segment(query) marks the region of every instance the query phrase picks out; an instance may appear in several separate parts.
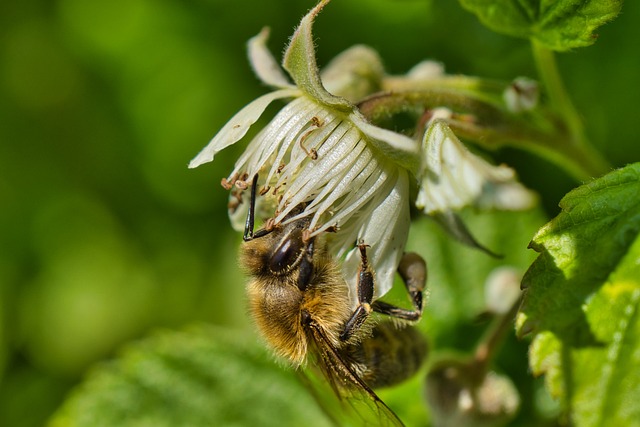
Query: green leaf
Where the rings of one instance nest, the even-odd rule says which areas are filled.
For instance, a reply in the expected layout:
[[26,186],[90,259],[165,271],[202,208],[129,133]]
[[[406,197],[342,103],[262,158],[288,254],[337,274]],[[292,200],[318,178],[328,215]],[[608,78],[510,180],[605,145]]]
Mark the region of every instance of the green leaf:
[[630,425],[640,420],[640,318],[637,313],[640,295],[640,162],[602,177],[567,194],[561,202],[562,212],[538,232],[529,246],[541,253],[522,279],[526,294],[517,322],[518,334],[535,333],[530,349],[530,364],[535,374],[545,374],[549,391],[562,400],[574,423],[579,426]]
[[51,421],[50,426],[213,426],[253,426],[305,425],[322,426],[330,425],[308,392],[291,372],[278,365],[259,344],[251,345],[238,337],[242,334],[199,325],[182,332],[162,332],[128,347],[118,359],[95,368],[85,381],[74,391]]
[[621,10],[622,0],[487,0],[459,0],[462,6],[478,16],[482,23],[494,31],[518,37],[535,39],[550,49],[562,51],[593,44],[598,36],[593,32],[600,26],[615,18]]

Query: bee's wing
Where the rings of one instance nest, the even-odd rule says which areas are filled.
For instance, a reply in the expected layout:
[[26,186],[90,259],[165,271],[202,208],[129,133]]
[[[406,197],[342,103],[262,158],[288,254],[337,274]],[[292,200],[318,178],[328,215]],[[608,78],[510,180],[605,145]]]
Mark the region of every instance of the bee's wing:
[[307,368],[295,370],[299,380],[306,388],[326,417],[335,427],[349,426],[354,422],[353,418],[343,411],[341,407],[343,404],[330,388],[322,375],[317,375],[320,371]]
[[[305,383],[309,386],[315,399],[323,410],[336,425],[389,426],[400,427],[405,426],[398,417],[359,376],[346,356],[336,350],[321,328],[311,326],[311,330],[315,347],[313,352],[314,362],[307,371]],[[334,392],[330,392],[327,383]],[[318,371],[322,373],[318,376]]]

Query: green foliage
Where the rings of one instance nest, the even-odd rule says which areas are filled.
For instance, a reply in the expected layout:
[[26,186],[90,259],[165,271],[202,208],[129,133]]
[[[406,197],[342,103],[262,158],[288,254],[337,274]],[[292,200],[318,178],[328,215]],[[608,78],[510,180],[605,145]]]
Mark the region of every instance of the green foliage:
[[[250,337],[236,252],[240,239],[227,224],[226,193],[216,185],[239,153],[223,153],[215,165],[196,171],[186,169],[189,160],[237,109],[265,92],[247,65],[244,44],[265,25],[272,27],[270,46],[275,53],[283,48],[295,24],[314,2],[265,1],[94,0],[4,2],[0,8],[0,293],[0,426],[41,426],[92,365],[99,364],[58,413],[56,422],[86,419],[98,405],[106,420],[114,420],[126,412],[123,399],[106,415],[109,392],[122,385],[130,405],[158,414],[145,405],[162,402],[161,396],[139,401],[128,393],[139,388],[118,375],[145,363],[161,365],[170,356],[186,362],[199,351],[219,367],[255,364],[255,375],[273,378],[277,364],[259,350],[216,331],[164,333],[130,347],[119,360],[102,364],[124,343],[157,328],[177,328],[195,321],[205,321]],[[540,285],[536,313],[526,312],[539,331],[531,347],[536,372],[544,371],[551,387],[581,418],[589,406],[601,415],[622,414],[623,394],[638,384],[634,370],[617,369],[631,366],[629,344],[638,333],[634,302],[634,266],[631,257],[638,249],[630,243],[607,278],[591,285],[558,294]],[[391,73],[403,73],[426,57],[443,62],[449,72],[508,80],[521,75],[536,78],[529,43],[480,29],[475,16],[462,10],[456,2],[366,0],[332,1],[314,31],[319,67],[354,42],[375,46]],[[524,269],[534,255],[523,248],[543,219],[541,212],[463,218],[479,242],[508,257],[502,262],[452,242],[436,225],[423,220],[412,228],[410,249],[422,253],[430,267],[430,298],[421,325],[434,347],[471,351],[485,327],[474,318],[483,307],[481,288],[487,273],[504,262]],[[640,61],[635,42],[640,36],[640,2],[628,1],[614,25],[603,26],[601,39],[593,47],[563,57],[557,65],[592,142],[614,166],[640,158],[636,127]],[[540,159],[508,149],[497,153],[497,160],[515,167],[525,184],[539,192],[548,212],[555,213],[558,199],[577,184],[561,170]],[[540,415],[540,384],[527,373],[526,344],[510,337],[495,362],[500,372],[509,375],[522,397],[523,407],[513,425],[532,425],[533,414]],[[586,1],[584,7],[610,9],[580,22],[570,13],[567,20],[523,21],[527,14],[517,11],[525,37],[563,39],[557,29],[566,22],[577,42],[593,42],[589,26],[614,16],[621,2]],[[410,424],[424,425],[423,375],[396,389],[379,392]],[[620,226],[617,241],[601,230],[580,267],[596,274],[601,263],[626,234]],[[610,373],[595,378],[617,386],[601,389],[585,384],[601,366],[611,366]],[[596,405],[571,390],[608,392]],[[299,391],[291,400],[306,399],[295,381],[288,378],[281,382]],[[213,378],[213,367],[198,359],[203,378]],[[215,343],[211,338],[239,346],[238,353]],[[175,355],[179,343],[194,355]],[[173,378],[180,388],[193,377]],[[630,192],[624,199],[630,204],[639,196]],[[196,396],[203,413],[211,410]],[[251,394],[256,405],[266,396]],[[573,340],[585,346],[569,347]]]
[[456,241],[434,221],[423,220],[413,226],[407,248],[420,254],[428,261],[429,277],[427,285],[429,289],[428,308],[425,313],[424,327],[428,329],[436,348],[447,347],[456,347],[468,337],[461,338],[451,331],[465,324],[472,324],[478,315],[486,309],[484,290],[485,281],[494,269],[505,266],[510,266],[523,273],[535,257],[532,252],[525,250],[528,238],[544,221],[544,216],[538,208],[523,212],[494,212],[478,214],[467,208],[463,213],[463,221],[475,235],[478,241],[495,253],[500,254],[499,258],[490,256],[483,252],[466,246]]
[[552,50],[563,51],[593,44],[598,36],[593,32],[599,27],[617,16],[622,6],[622,0],[562,0],[558,1],[552,0],[459,0],[463,7],[476,14],[483,23],[494,31],[518,37],[535,39]]
[[640,164],[636,163],[611,173],[571,192],[561,201],[562,212],[536,234],[531,245],[540,254],[523,279],[526,294],[518,321],[519,334],[533,333],[535,337],[531,347],[530,364],[535,374],[547,373],[547,384],[552,394],[562,399],[575,424],[581,426],[630,425],[640,417],[640,373],[637,368],[640,345],[640,318],[637,314],[640,298],[640,199]]
[[277,365],[258,343],[236,333],[206,326],[197,326],[178,332],[159,332],[144,340],[128,346],[117,359],[102,364],[93,369],[83,384],[76,389],[50,422],[51,427],[75,426],[79,427],[116,426],[246,426],[250,425],[269,426],[282,426],[284,420],[290,425],[305,425],[311,419],[316,427],[329,425],[310,395],[292,373]]

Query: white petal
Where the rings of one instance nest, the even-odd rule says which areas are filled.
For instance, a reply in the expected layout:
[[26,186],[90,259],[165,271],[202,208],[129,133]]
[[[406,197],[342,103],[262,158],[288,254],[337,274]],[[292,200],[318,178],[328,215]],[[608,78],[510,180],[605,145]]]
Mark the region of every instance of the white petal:
[[[322,191],[309,206],[309,210],[315,209],[321,214],[326,211],[335,211],[341,213],[345,212],[341,208],[349,209],[350,202],[353,198],[344,196],[353,196],[358,190],[364,180],[373,172],[375,168],[367,167],[372,164],[370,150],[366,150],[366,144],[362,139],[359,142],[325,177],[326,183]],[[343,199],[342,203],[337,203],[339,199]]]
[[[340,118],[335,116],[328,110],[322,110],[316,117],[323,122],[320,127],[315,126],[309,126],[305,135],[300,135],[298,142],[292,149],[289,164],[285,167],[286,173],[282,174],[279,185],[285,180],[289,181],[292,176],[296,177],[292,182],[288,182],[288,185],[294,185],[300,170],[310,166],[306,165],[310,162],[309,150],[315,149],[318,157],[313,163],[318,164],[324,162],[329,161],[328,156],[335,157],[340,156],[339,149],[334,150],[335,146],[349,129],[349,125]],[[304,142],[301,138],[305,138]]]
[[418,143],[411,138],[395,132],[375,126],[367,122],[365,118],[358,112],[354,112],[348,118],[370,139],[370,143],[386,157],[392,160],[402,167],[408,170],[413,174],[417,176],[420,168],[420,148]]
[[426,60],[419,63],[412,68],[407,74],[407,78],[414,80],[429,80],[442,77],[445,75],[445,69],[443,64],[439,62],[431,60]]
[[459,140],[443,120],[435,120],[429,127],[423,139],[425,167],[416,205],[427,213],[442,212],[471,205],[485,209],[519,210],[530,208],[536,201],[536,195],[517,182],[514,170],[503,165],[494,166],[469,151]]
[[271,166],[272,172],[280,166],[274,163],[274,159],[279,151],[285,151],[289,149],[302,131],[316,114],[322,113],[322,109],[316,104],[309,102],[305,102],[306,98],[302,97],[295,99],[283,107],[271,121],[250,144],[245,152],[237,162],[235,172],[242,170],[246,171],[250,176],[261,171],[265,165]]
[[309,150],[314,149],[318,150],[321,144],[326,144],[327,137],[334,134],[336,128],[340,123],[333,115],[331,111],[325,109],[318,104],[305,97],[295,100],[301,104],[299,108],[303,112],[298,119],[300,125],[295,134],[285,136],[286,142],[282,144],[275,160],[274,165],[268,177],[269,182],[280,164],[285,164],[275,185],[278,187],[286,185],[289,190],[298,180],[298,170],[310,161]]
[[514,80],[511,85],[504,90],[503,95],[503,99],[509,111],[516,113],[533,110],[538,105],[539,97],[539,87],[536,81],[523,77],[519,77]]
[[[369,214],[375,210],[375,206],[366,207],[365,205],[372,199],[379,195],[379,192],[385,191],[383,186],[389,182],[389,175],[380,168],[379,164],[375,159],[371,159],[360,172],[357,176],[351,173],[345,174],[341,181],[341,186],[344,190],[341,193],[338,188],[324,204],[318,207],[318,216],[330,209],[336,213],[331,222],[339,226],[343,225],[353,220],[352,217],[356,216],[365,222],[369,220]],[[357,236],[351,236],[352,243]],[[334,206],[328,205],[330,201]]]
[[[249,198],[244,195],[250,193],[245,191],[242,195],[243,202],[239,204],[237,208],[233,210],[229,210],[228,213],[231,225],[234,230],[238,232],[244,232],[245,224],[248,212],[249,204]],[[230,198],[234,197],[232,194]]]
[[218,152],[240,140],[245,135],[248,130],[259,118],[270,103],[277,99],[298,96],[300,92],[294,89],[283,89],[266,94],[253,101],[237,113],[217,134],[211,141],[189,164],[189,168],[194,168],[204,163],[210,162]]
[[[280,220],[292,209],[299,204],[312,199],[322,191],[322,186],[326,184],[326,179],[340,161],[350,152],[352,147],[357,143],[357,138],[351,143],[354,138],[348,135],[358,132],[347,122],[343,122],[327,136],[319,136],[325,141],[317,141],[313,138],[309,138],[309,144],[315,146],[315,144],[322,143],[318,150],[318,159],[309,161],[308,157],[295,174],[295,179],[290,181],[280,206],[282,211],[276,221]],[[306,156],[304,153],[301,157]]]
[[380,57],[376,51],[368,46],[360,45],[356,45],[344,51],[334,58],[327,66],[322,69],[321,76],[321,80],[324,87],[333,95],[343,97],[351,102],[357,102],[369,95],[380,90],[382,79],[384,75],[384,69]]
[[[388,181],[387,185],[381,193],[382,197],[371,201],[375,206],[367,221],[362,223],[358,239],[371,246],[367,249],[367,255],[375,275],[375,298],[381,297],[391,289],[399,262],[403,254],[408,235],[410,223],[409,206],[407,199],[409,195],[409,181],[407,171],[397,168],[398,175],[392,180]],[[357,284],[357,272],[361,261],[359,250],[355,248],[349,252],[343,265],[343,274],[352,288],[353,294],[357,295],[355,288]]]
[[249,40],[248,45],[248,53],[250,62],[257,76],[265,83],[271,86],[279,88],[288,88],[293,87],[287,78],[282,69],[269,50],[266,45],[269,34],[269,30],[266,26],[260,33]]

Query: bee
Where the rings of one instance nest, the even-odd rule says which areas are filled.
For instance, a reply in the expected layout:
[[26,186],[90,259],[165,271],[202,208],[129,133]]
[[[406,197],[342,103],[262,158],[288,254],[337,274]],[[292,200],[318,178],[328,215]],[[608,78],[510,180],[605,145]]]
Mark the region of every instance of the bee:
[[[374,388],[395,385],[413,375],[419,368],[427,353],[427,344],[421,333],[409,325],[399,325],[398,320],[414,322],[422,316],[423,296],[426,280],[426,264],[416,253],[405,253],[398,269],[413,303],[413,310],[408,310],[374,299],[374,275],[367,258],[367,246],[362,241],[358,246],[361,258],[357,283],[357,302],[354,309],[350,296],[349,287],[344,279],[337,263],[328,251],[322,235],[311,237],[308,229],[310,220],[306,217],[276,225],[270,224],[254,232],[255,203],[257,175],[253,182],[241,253],[241,262],[251,279],[247,287],[249,310],[262,336],[277,355],[289,361],[297,368],[306,364],[308,358],[317,366],[341,401],[348,399],[358,400],[375,409],[373,413],[376,425],[386,418],[388,425],[403,425],[397,417],[374,392]],[[369,315],[374,311],[393,318],[376,323]],[[290,218],[304,210],[303,204],[291,211]]]

